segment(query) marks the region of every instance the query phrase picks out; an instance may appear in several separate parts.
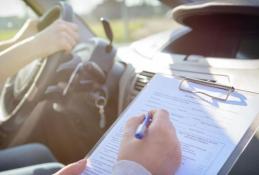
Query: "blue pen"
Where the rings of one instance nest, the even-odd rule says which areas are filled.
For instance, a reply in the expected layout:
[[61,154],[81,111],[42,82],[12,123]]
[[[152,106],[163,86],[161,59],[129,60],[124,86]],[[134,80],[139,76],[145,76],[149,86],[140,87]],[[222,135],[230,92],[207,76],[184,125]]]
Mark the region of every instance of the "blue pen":
[[151,122],[152,120],[152,115],[149,111],[149,113],[145,114],[145,116],[143,121],[138,127],[135,133],[135,138],[140,139],[142,139],[144,136],[147,128]]

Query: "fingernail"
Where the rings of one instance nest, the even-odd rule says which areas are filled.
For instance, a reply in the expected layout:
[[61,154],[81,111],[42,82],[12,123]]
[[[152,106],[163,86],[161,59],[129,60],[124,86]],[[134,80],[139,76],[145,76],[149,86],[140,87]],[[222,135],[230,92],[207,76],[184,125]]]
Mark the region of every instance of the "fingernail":
[[80,160],[79,159],[78,164],[80,164],[84,163],[85,164],[86,163],[86,159],[85,158]]

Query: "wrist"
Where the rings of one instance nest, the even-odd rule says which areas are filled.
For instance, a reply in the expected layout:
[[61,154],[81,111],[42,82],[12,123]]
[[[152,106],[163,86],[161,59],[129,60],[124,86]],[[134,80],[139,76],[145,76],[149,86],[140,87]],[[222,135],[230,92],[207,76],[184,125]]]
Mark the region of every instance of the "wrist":
[[31,53],[34,58],[34,59],[41,58],[45,57],[46,56],[45,51],[45,47],[44,45],[45,43],[40,42],[40,40],[37,35],[30,37],[24,40],[29,43],[28,44]]
[[22,55],[26,55],[25,57],[29,63],[30,62],[33,61],[33,60],[41,57],[42,53],[42,49],[38,47],[38,43],[37,39],[33,36],[31,37],[30,37],[16,43],[15,46],[19,48],[20,48],[21,52]]

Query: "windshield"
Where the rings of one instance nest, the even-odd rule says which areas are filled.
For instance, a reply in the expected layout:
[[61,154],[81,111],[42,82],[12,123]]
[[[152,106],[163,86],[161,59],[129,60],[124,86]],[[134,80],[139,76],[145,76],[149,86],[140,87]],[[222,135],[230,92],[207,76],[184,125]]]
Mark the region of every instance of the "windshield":
[[36,18],[36,14],[27,6],[26,5],[23,1],[19,0],[7,0],[9,1],[4,0],[0,0],[1,5],[0,8],[0,42],[4,40],[10,39],[10,38],[14,36],[19,29],[20,29],[25,22],[25,21],[29,19]]
[[126,43],[134,41],[155,33],[169,29],[172,25],[172,20],[167,16],[167,12],[171,9],[168,6],[164,5],[158,0],[93,0],[87,0],[87,4],[85,0],[68,0],[77,14],[82,17],[82,18],[98,36],[105,37],[104,32],[101,24],[99,20],[101,16],[109,19],[113,30],[116,43]]

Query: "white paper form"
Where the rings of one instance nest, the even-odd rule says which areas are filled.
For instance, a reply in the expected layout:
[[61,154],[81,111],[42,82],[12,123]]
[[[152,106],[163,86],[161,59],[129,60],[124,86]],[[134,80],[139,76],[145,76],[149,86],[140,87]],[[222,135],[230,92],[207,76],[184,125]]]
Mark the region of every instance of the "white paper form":
[[227,102],[217,101],[205,101],[193,94],[179,91],[179,86],[180,80],[172,77],[167,77],[160,75],[156,75],[125,111],[120,118],[109,131],[102,141],[96,148],[89,157],[88,166],[83,175],[111,175],[113,166],[116,161],[124,126],[127,121],[131,116],[135,116],[153,109],[162,108],[170,112],[170,119],[175,127],[179,139],[181,144],[182,154],[182,163],[176,175],[210,175],[217,174],[240,140],[255,118],[258,112],[259,96],[253,94],[241,92],[234,92]]

